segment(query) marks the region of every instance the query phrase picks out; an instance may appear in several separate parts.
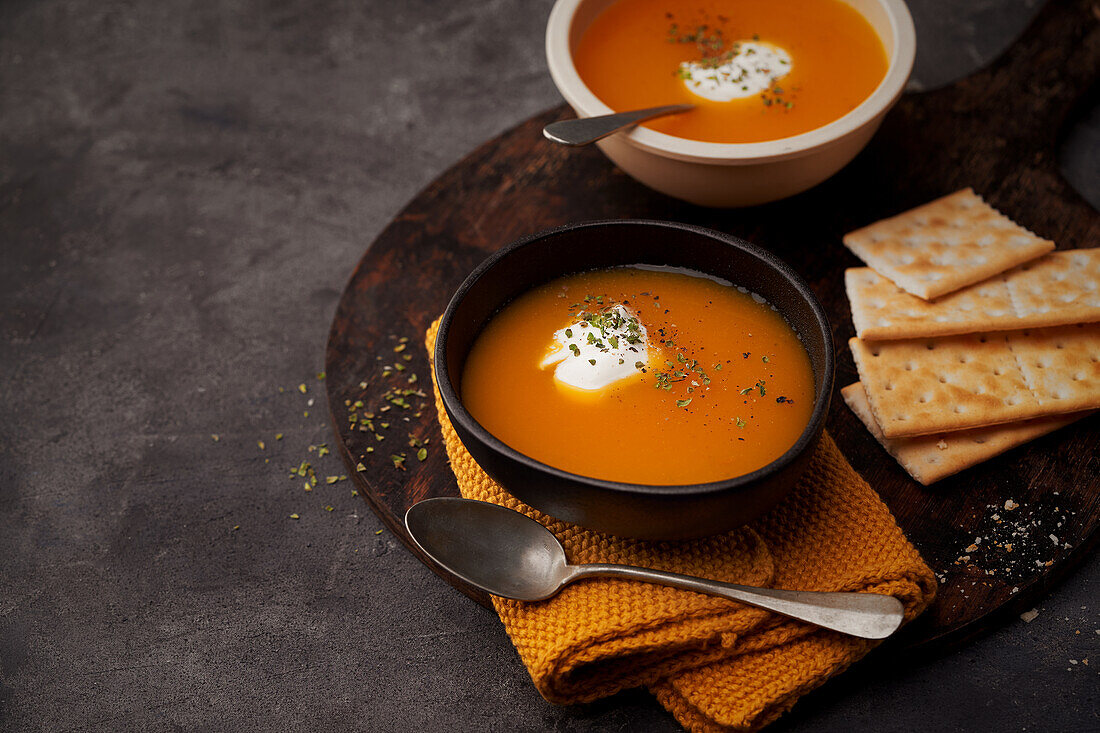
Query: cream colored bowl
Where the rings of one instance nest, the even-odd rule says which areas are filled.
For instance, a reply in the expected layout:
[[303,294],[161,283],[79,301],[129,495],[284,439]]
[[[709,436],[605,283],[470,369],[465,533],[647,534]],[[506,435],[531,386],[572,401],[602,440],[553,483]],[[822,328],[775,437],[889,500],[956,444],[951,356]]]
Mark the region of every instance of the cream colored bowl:
[[[639,127],[628,133],[618,133],[596,143],[608,157],[634,179],[660,192],[697,204],[718,207],[752,206],[788,197],[816,185],[841,169],[866,145],[902,92],[913,67],[916,43],[912,19],[903,0],[844,0],[866,18],[881,38],[890,60],[887,74],[874,92],[855,109],[829,124],[795,136],[759,143],[737,144],[711,143],[680,138]],[[549,69],[556,87],[580,118],[616,112],[599,100],[582,81],[573,63],[572,52],[586,28],[602,10],[616,0],[557,0],[547,23],[546,46]]]

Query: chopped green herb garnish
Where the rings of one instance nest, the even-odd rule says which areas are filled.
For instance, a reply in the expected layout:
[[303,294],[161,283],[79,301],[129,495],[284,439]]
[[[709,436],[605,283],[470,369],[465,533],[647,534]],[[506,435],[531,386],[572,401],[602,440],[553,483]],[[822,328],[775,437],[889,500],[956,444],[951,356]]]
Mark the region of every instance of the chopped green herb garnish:
[[686,407],[692,403],[692,397],[687,399],[677,400],[676,403],[677,407]]

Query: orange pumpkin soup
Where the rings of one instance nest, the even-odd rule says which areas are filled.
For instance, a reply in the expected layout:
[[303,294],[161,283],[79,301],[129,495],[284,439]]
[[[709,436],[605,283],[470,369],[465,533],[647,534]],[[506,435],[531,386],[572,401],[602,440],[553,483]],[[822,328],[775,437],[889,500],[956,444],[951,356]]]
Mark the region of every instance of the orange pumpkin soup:
[[647,128],[679,137],[717,143],[746,143],[773,140],[807,132],[844,116],[867,98],[887,74],[888,60],[881,40],[864,16],[841,0],[619,0],[600,13],[583,34],[573,53],[576,68],[588,88],[613,110],[622,111],[676,103],[696,103],[696,110],[644,123]]
[[809,420],[814,400],[814,380],[808,356],[794,331],[770,305],[748,291],[687,271],[635,266],[592,271],[563,277],[523,294],[497,313],[474,342],[462,374],[462,402],[484,428],[511,447],[541,462],[573,473],[608,480],[657,485],[711,482],[749,473],[780,457],[799,437]]

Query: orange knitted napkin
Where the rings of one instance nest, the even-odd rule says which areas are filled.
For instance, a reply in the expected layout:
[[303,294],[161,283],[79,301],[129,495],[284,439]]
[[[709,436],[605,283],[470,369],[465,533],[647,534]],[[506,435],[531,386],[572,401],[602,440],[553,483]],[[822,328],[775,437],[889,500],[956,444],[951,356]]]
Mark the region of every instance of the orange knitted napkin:
[[[635,581],[598,579],[576,582],[548,601],[529,603],[492,597],[494,606],[539,692],[550,702],[562,704],[586,702],[637,686],[647,686],[684,727],[694,731],[757,730],[790,708],[797,699],[866,654],[877,643],[854,638],[723,599]],[[447,453],[463,497],[505,505],[537,520],[557,535],[572,563],[608,562],[633,564],[750,585],[821,591],[861,591],[894,595],[904,603],[907,622],[923,611],[934,598],[936,584],[933,573],[906,539],[882,501],[845,460],[829,436],[824,435],[806,476],[778,507],[749,526],[723,535],[682,542],[639,541],[595,532],[550,517],[520,502],[487,476],[462,445],[448,419],[436,388],[436,405]],[[438,322],[427,333],[427,349],[432,353]]]

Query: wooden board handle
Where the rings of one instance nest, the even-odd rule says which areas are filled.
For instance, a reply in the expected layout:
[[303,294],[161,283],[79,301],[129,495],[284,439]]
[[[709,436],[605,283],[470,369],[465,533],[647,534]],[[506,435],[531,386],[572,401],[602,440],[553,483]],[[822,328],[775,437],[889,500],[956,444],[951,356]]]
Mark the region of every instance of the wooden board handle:
[[989,67],[960,82],[960,91],[974,106],[975,113],[992,109],[1004,109],[1010,111],[1004,118],[1010,123],[1005,133],[1008,138],[1029,143],[1032,148],[1048,148],[1052,146],[1070,113],[1095,85],[1100,64],[1100,0],[1049,0],[1015,43]]

